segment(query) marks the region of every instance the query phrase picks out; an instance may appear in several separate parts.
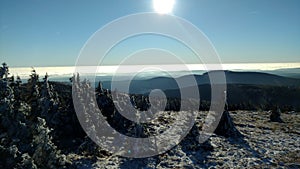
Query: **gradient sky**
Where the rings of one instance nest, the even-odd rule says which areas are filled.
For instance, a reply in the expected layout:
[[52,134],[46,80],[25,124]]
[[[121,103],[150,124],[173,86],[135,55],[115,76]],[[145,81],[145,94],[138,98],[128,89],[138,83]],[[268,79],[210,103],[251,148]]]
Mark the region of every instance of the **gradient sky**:
[[[91,35],[100,28],[106,24],[120,17],[131,14],[142,12],[153,12],[152,4],[152,0],[92,0],[88,1],[70,0],[0,0],[0,61],[6,61],[11,67],[20,66],[73,66],[80,50]],[[300,62],[300,0],[221,0],[176,0],[173,14],[189,21],[195,25],[206,34],[215,47],[223,63],[250,63]],[[128,44],[140,43],[138,38],[132,41],[128,41]],[[187,53],[185,57],[190,57]],[[161,43],[165,40],[161,39]]]

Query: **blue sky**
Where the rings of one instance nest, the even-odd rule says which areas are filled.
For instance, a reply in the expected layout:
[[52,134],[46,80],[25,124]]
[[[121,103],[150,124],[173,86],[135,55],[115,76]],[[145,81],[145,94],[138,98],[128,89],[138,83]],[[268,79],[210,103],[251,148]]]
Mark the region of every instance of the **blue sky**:
[[[11,66],[70,66],[74,65],[80,50],[91,35],[100,28],[106,24],[120,17],[131,14],[142,12],[153,12],[152,4],[151,0],[97,0],[92,1],[66,0],[28,0],[24,1],[20,0],[2,0],[0,3],[0,61],[5,61]],[[221,61],[225,63],[247,63],[300,62],[300,1],[296,0],[264,0],[177,0],[173,12],[173,14],[189,21],[195,25],[206,34],[213,44],[219,54]],[[165,39],[161,39],[162,48],[165,43]],[[184,56],[189,60],[189,55],[182,52]],[[134,44],[135,41],[129,41],[128,44]],[[136,38],[135,43],[140,43]]]

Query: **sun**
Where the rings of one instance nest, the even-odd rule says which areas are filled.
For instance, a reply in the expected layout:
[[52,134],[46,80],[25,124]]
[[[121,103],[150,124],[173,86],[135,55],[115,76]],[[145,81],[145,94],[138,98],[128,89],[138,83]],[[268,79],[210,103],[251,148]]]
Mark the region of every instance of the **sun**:
[[160,14],[165,14],[172,13],[175,2],[175,0],[153,0],[153,7],[156,12]]

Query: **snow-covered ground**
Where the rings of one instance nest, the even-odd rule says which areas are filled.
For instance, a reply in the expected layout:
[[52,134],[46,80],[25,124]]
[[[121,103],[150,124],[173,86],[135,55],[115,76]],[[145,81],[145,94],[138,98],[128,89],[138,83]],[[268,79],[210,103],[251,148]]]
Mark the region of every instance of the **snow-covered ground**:
[[206,143],[200,144],[197,142],[198,130],[201,126],[202,122],[201,118],[197,119],[197,123],[192,130],[181,142],[181,143],[165,153],[153,157],[137,159],[131,158],[126,158],[114,155],[99,157],[88,157],[78,156],[74,154],[69,154],[68,156],[78,168],[126,168],[130,169],[141,168],[300,168],[300,114],[294,112],[282,114],[282,118],[286,123],[269,122],[270,113],[264,111],[258,112],[244,111],[229,112],[237,128],[245,137],[236,139],[213,135]]

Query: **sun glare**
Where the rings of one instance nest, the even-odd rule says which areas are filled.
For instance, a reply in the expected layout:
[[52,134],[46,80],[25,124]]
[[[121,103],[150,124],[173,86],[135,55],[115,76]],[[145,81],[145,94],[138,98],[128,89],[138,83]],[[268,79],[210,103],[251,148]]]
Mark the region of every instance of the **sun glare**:
[[156,12],[160,14],[165,14],[172,13],[175,2],[175,0],[153,0],[153,7],[155,11]]

